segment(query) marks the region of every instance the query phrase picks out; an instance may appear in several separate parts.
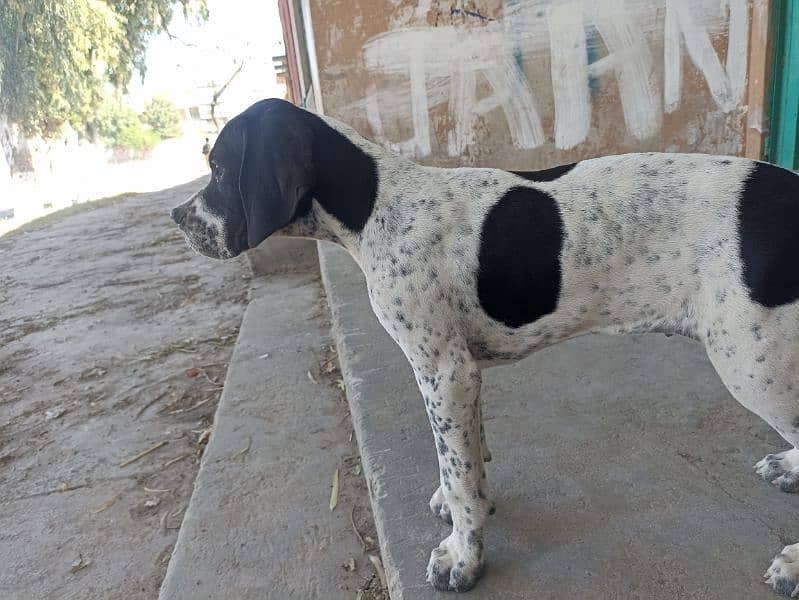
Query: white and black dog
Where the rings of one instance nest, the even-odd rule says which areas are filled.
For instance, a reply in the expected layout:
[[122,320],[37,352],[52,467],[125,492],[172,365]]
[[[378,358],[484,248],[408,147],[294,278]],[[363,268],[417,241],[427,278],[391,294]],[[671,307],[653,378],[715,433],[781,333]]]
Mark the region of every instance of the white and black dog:
[[[443,169],[420,166],[361,137],[352,128],[277,99],[260,101],[226,124],[209,156],[213,175],[208,186],[171,212],[193,249],[213,258],[229,258],[257,245],[272,234],[329,240],[346,247],[365,274],[373,311],[411,363],[432,426],[440,470],[440,485],[429,502],[433,512],[453,524],[453,532],[432,551],[426,575],[436,589],[466,591],[476,583],[484,565],[483,530],[491,509],[483,463],[490,458],[483,439],[479,401],[482,367],[518,360],[545,346],[593,331],[679,333],[702,342],[721,379],[736,400],[764,419],[795,447],[799,440],[799,176],[775,166],[742,158],[701,155],[646,153],[604,157],[537,172],[515,172],[478,168]],[[799,491],[799,448],[767,456],[755,466],[762,477],[787,492]],[[799,543],[785,548],[766,572],[767,580],[779,594],[799,596]]]

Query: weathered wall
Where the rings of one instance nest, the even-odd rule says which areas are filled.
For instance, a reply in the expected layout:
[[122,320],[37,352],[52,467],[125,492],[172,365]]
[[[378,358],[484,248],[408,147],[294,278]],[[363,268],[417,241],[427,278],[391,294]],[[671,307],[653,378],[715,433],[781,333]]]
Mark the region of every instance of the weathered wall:
[[496,166],[505,168],[532,169],[592,156],[647,150],[743,154],[747,107],[747,59],[753,8],[765,0],[309,0],[313,25],[324,113],[348,122],[365,135],[427,164]]

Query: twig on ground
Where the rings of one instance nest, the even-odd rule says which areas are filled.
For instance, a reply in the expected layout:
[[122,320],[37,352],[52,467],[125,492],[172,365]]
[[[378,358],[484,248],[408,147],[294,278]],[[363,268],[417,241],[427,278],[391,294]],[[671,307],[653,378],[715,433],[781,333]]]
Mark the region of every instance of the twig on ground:
[[165,511],[161,517],[159,526],[161,530],[165,533],[167,532],[167,525],[166,523],[169,515],[169,511]]
[[165,469],[178,462],[190,456],[190,453],[184,453],[165,462],[162,468]]
[[159,401],[170,392],[166,390],[147,403],[137,411],[137,413],[133,419],[138,419],[147,409]]
[[198,366],[201,368],[206,368],[210,367],[221,366],[226,367],[228,363],[226,362],[218,362],[216,363],[212,363],[202,364]]
[[96,508],[91,511],[94,514],[98,514],[105,511],[113,505],[120,498],[120,494],[116,494]]
[[232,458],[234,459],[242,457],[250,451],[252,443],[252,437],[248,435],[247,442],[246,446],[233,455]]
[[206,371],[202,368],[198,368],[198,370],[211,384],[220,389],[224,386],[218,382],[218,381],[211,378]]
[[57,386],[59,385],[70,378],[71,376],[72,375],[68,375],[52,383],[53,386]]
[[207,398],[189,407],[181,409],[177,409],[169,412],[168,414],[173,415],[179,414],[192,411],[200,407],[209,402],[213,398]]
[[332,512],[336,507],[338,502],[339,488],[339,470],[340,469],[336,468],[333,475],[333,480],[331,493],[329,505],[329,508]]
[[361,534],[358,529],[355,522],[354,515],[356,506],[353,505],[350,516],[351,523],[354,531],[361,544],[363,551],[366,552],[367,548],[366,542]]
[[387,583],[385,574],[382,562],[379,556],[375,555],[368,555],[369,560],[371,561],[377,573],[382,589],[387,589]]
[[153,452],[168,444],[168,440],[163,440],[125,461],[119,465],[120,468],[124,468]]
[[[89,486],[89,484],[85,484],[69,485],[66,483],[62,483],[59,487],[52,491],[60,492],[64,492],[73,491],[79,489],[84,488]],[[50,491],[46,493],[51,493]]]
[[56,440],[53,439],[49,439],[51,440],[46,441],[36,448],[34,452],[37,453],[40,451],[44,448],[51,444]]
[[[186,506],[177,510],[170,514],[169,515],[170,518],[174,518],[177,517],[186,510]],[[167,522],[166,527],[168,529],[172,529],[172,530],[181,528],[180,527],[180,523],[176,526],[170,526]]]

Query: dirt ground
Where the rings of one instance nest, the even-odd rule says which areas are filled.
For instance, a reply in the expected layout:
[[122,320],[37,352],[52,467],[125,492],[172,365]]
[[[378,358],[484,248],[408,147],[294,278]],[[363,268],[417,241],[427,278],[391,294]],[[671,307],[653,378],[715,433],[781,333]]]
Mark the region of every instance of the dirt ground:
[[[245,258],[224,262],[210,261],[189,250],[167,213],[201,184],[197,181],[159,192],[122,196],[76,206],[46,217],[0,239],[0,595],[4,600],[85,599],[155,599],[166,571],[210,431],[250,288],[251,272]],[[368,556],[379,556],[375,530],[334,348],[320,348],[319,365],[308,365],[322,384],[335,388],[341,431],[332,433],[345,456],[341,464],[340,508],[349,514],[348,536],[357,536],[364,552],[335,557],[330,586],[351,591],[357,600],[385,600],[380,577]],[[328,306],[320,294],[318,318],[329,319]]]
[[250,270],[244,258],[219,264],[191,253],[168,217],[168,209],[186,198],[197,182],[160,192],[123,197],[95,208],[0,237],[0,565],[0,597],[10,600],[101,598],[108,600],[156,598],[194,481],[246,303]]

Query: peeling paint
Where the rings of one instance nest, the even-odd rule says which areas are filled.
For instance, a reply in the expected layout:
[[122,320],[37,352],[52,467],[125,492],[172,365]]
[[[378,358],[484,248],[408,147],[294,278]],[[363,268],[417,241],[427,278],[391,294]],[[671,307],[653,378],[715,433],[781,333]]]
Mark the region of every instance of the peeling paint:
[[[367,13],[359,55],[334,56],[342,71],[357,75],[359,82],[352,91],[335,84],[340,98],[334,112],[352,122],[365,119],[376,141],[414,158],[446,157],[474,164],[481,154],[500,150],[492,140],[509,142],[507,155],[550,147],[571,157],[607,152],[599,149],[608,146],[632,150],[676,148],[698,151],[741,147],[744,127],[759,123],[763,118],[745,111],[750,10],[764,10],[764,0],[491,0],[462,2],[383,0],[391,6],[380,24],[370,22],[382,10],[366,0],[355,0],[349,14]],[[609,126],[608,115],[617,121]]]

